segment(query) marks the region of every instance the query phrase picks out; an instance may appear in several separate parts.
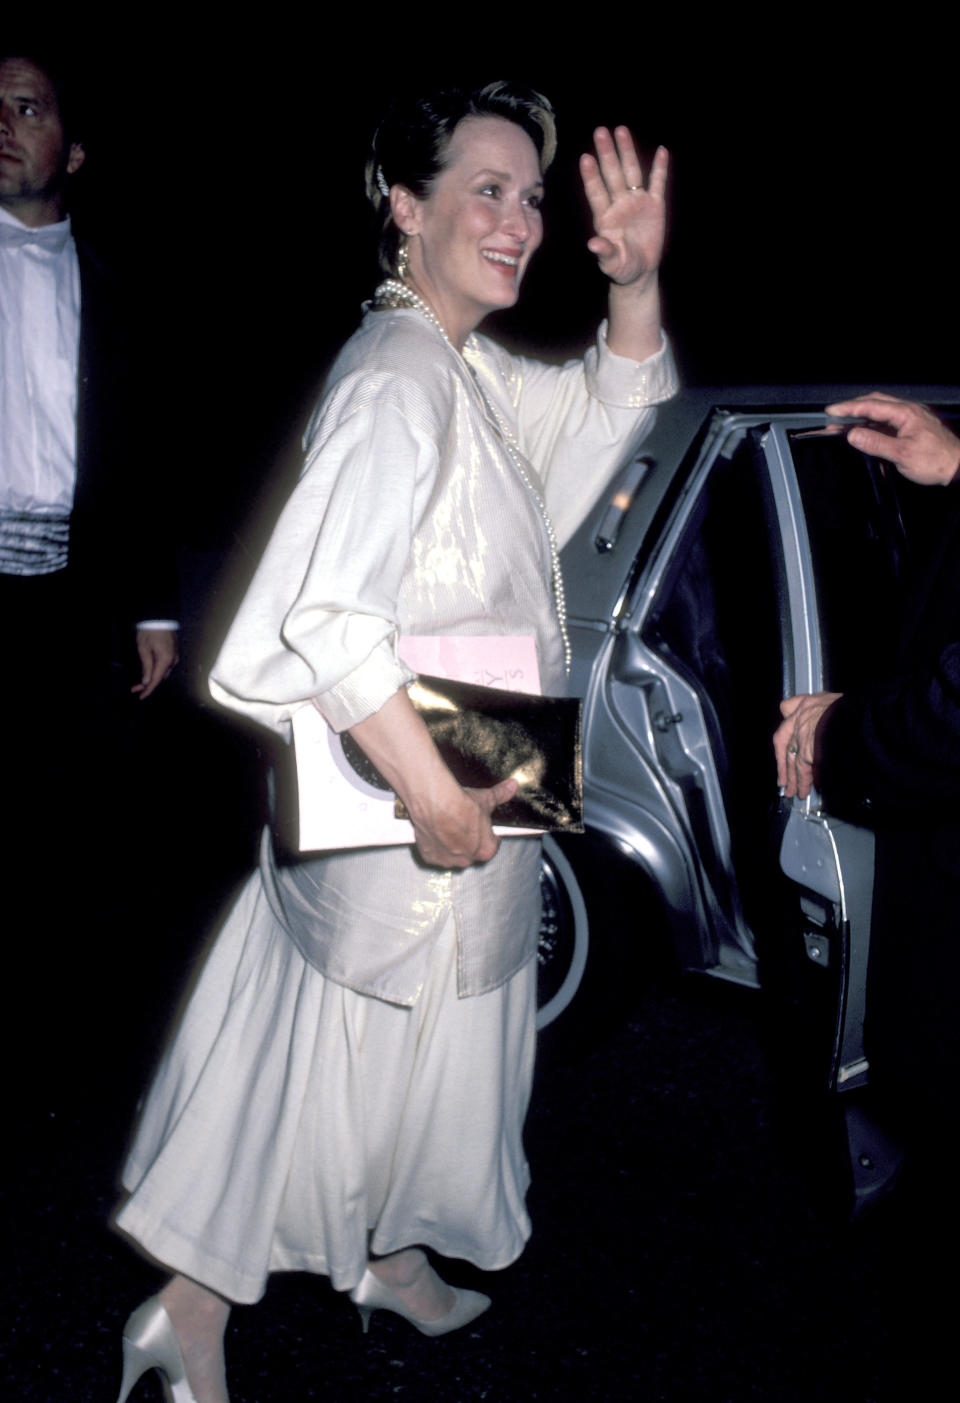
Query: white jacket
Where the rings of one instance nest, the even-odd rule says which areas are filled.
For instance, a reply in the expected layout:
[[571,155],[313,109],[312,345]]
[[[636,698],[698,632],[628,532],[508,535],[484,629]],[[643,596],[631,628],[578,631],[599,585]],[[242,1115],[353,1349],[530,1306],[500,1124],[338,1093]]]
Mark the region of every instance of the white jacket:
[[[563,691],[562,647],[552,595],[550,545],[540,511],[503,441],[499,418],[529,461],[526,471],[544,495],[561,544],[575,529],[620,461],[652,424],[652,406],[676,392],[675,370],[667,346],[641,365],[610,353],[601,334],[584,359],[558,368],[510,355],[483,336],[471,336],[461,357],[417,310],[371,311],[340,353],[308,429],[304,472],[282,515],[212,672],[213,697],[289,738],[292,711],[312,699],[334,729],[344,730],[373,713],[412,677],[395,653],[400,634],[532,634],[536,639],[543,692]],[[265,876],[291,935],[306,958],[326,976],[351,988],[406,1005],[416,1001],[432,943],[452,909],[460,947],[459,993],[474,996],[503,983],[535,953],[539,921],[538,840],[507,839],[492,862],[460,872],[442,872],[419,866],[410,847],[321,856]]]

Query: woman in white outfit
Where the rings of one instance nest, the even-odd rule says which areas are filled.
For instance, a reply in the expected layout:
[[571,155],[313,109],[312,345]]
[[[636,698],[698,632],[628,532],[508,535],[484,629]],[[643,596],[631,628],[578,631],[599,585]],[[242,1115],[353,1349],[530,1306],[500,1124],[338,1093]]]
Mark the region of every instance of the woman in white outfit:
[[226,1400],[222,1340],[230,1303],[257,1301],[271,1270],[316,1270],[351,1295],[365,1322],[375,1307],[393,1310],[430,1335],[468,1323],[490,1304],[485,1295],[452,1289],[433,1270],[423,1248],[495,1270],[516,1259],[529,1233],[522,1131],[533,1066],[539,840],[494,837],[490,812],[515,791],[511,780],[484,791],[462,789],[445,766],[405,690],[413,675],[397,657],[402,635],[527,635],[535,638],[542,691],[563,690],[566,642],[557,552],[676,381],[660,327],[657,274],[663,238],[667,153],[658,150],[646,188],[629,132],[600,129],[581,169],[596,228],[589,245],[610,282],[609,318],[584,361],[557,368],[511,356],[474,331],[487,312],[512,305],[542,234],[542,178],[556,145],[551,107],[533,91],[498,83],[474,93],[443,93],[395,112],[377,131],[367,188],[380,222],[384,282],[337,361],[308,431],[306,464],[215,666],[211,686],[217,699],[289,738],[292,712],[311,701],[336,731],[348,730],[408,807],[417,846],[332,853],[278,869],[269,848],[226,923],[153,1084],[126,1168],[119,1226],[175,1275],[128,1320],[121,1402],[144,1369],[162,1369],[179,1403]]

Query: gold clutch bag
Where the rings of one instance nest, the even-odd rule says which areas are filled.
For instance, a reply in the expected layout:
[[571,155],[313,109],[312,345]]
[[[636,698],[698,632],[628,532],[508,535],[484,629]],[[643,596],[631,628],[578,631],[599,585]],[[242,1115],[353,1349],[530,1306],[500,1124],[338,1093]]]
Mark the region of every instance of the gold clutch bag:
[[[424,720],[447,766],[461,785],[486,789],[503,779],[516,778],[519,787],[515,797],[493,810],[494,825],[576,833],[583,831],[581,718],[581,702],[574,698],[543,697],[421,674],[408,689],[411,701]],[[341,734],[344,755],[362,779],[385,791],[390,787],[348,733]],[[399,798],[395,810],[397,818],[409,817]]]

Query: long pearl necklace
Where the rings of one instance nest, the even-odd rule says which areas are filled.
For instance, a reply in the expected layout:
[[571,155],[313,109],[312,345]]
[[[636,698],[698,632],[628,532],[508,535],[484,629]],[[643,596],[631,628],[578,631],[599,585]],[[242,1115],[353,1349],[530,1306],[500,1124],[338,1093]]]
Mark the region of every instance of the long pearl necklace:
[[[548,541],[551,561],[553,594],[562,643],[565,672],[570,674],[572,653],[568,632],[565,592],[556,533],[546,505],[527,472],[523,453],[510,430],[486,394],[472,366],[467,363],[474,385],[487,412],[497,428],[509,455],[520,477],[534,501],[542,518]],[[374,306],[379,309],[411,308],[421,313],[441,334],[451,349],[455,349],[441,322],[427,302],[403,282],[390,277],[377,287],[374,297]]]

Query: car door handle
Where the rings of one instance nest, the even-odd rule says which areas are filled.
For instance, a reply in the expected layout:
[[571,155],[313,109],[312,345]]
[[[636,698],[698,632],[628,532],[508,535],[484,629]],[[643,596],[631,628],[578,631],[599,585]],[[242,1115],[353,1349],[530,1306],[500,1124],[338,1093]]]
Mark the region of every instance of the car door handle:
[[601,554],[610,552],[615,548],[621,527],[633,501],[637,490],[653,465],[653,460],[647,456],[641,456],[629,464],[616,482],[615,489],[602,518],[593,542],[595,550]]

